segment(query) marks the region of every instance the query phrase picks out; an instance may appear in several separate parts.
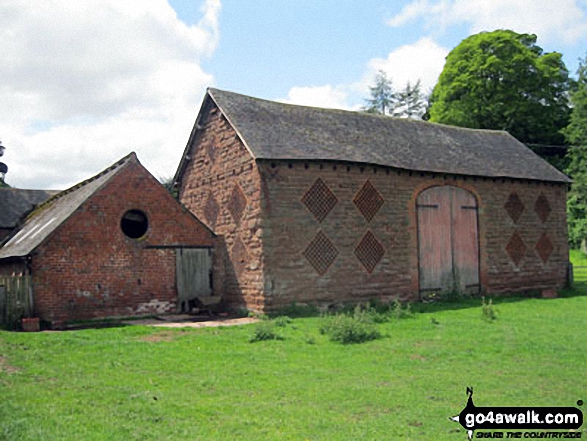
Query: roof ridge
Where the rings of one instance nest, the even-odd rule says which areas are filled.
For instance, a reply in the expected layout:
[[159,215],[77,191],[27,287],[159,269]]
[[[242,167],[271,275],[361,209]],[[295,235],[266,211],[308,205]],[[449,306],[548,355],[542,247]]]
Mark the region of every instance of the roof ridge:
[[136,154],[134,151],[129,154],[95,175],[68,188],[52,196],[42,203],[36,206],[35,209],[25,218],[28,220],[49,205],[62,198],[82,188],[109,173],[129,163],[131,159],[137,160]]
[[215,101],[213,94],[215,92],[219,92],[222,94],[241,96],[250,100],[260,101],[268,103],[304,109],[312,109],[316,111],[335,113],[352,114],[367,118],[380,119],[382,120],[389,119],[406,124],[412,123],[417,124],[421,124],[434,125],[447,128],[451,130],[457,130],[501,134],[506,134],[511,136],[506,130],[494,129],[474,128],[451,125],[427,120],[408,118],[401,118],[396,116],[384,115],[357,110],[323,107],[290,103],[251,96],[235,92],[209,87],[207,91]]

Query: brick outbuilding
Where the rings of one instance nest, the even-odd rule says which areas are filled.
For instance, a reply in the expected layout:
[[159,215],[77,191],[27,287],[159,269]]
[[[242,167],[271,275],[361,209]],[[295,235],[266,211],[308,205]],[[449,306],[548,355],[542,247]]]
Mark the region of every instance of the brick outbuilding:
[[209,88],[204,100],[175,177],[182,203],[218,235],[225,263],[222,291],[230,304],[261,310],[276,309],[295,302],[325,304],[360,301],[373,298],[420,299],[447,291],[483,294],[559,289],[565,283],[568,264],[567,230],[565,204],[569,179],[505,132],[467,129],[356,112],[288,105]]
[[[58,193],[36,207],[21,223],[0,249],[0,276],[5,282],[4,290],[17,286],[26,286],[23,300],[30,310],[26,313],[50,322],[89,319],[104,317],[145,315],[176,311],[196,297],[208,298],[214,294],[212,287],[212,253],[215,235],[172,196],[139,162],[134,152],[99,174],[65,191]],[[15,291],[12,295],[24,295]]]

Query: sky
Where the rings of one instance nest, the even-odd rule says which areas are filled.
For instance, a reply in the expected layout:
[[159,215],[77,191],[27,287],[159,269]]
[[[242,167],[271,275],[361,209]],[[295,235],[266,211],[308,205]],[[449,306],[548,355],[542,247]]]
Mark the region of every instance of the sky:
[[173,177],[208,86],[262,98],[296,104],[357,110],[364,104],[377,71],[384,70],[397,90],[420,79],[425,93],[432,89],[444,65],[445,56],[468,35],[502,28],[537,35],[537,44],[547,52],[558,51],[573,75],[578,66],[578,58],[587,56],[587,0],[283,0],[43,0],[1,0],[0,7],[0,139],[7,150],[1,160],[9,166],[6,182],[16,188],[64,189],[90,177],[133,151],[157,179]]

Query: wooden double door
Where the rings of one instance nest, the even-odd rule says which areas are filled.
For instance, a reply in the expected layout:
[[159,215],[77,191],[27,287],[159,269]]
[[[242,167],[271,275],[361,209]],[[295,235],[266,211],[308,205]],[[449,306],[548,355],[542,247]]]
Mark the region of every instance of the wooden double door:
[[192,302],[196,300],[200,303],[206,304],[213,294],[212,279],[212,248],[188,249],[178,249],[176,252],[176,278],[179,312],[186,312],[190,310]]
[[440,186],[430,188],[422,192],[417,199],[418,248],[419,266],[419,287],[421,295],[437,292],[452,292],[470,294],[478,293],[480,288],[479,273],[478,207],[476,199],[469,191],[454,186]]

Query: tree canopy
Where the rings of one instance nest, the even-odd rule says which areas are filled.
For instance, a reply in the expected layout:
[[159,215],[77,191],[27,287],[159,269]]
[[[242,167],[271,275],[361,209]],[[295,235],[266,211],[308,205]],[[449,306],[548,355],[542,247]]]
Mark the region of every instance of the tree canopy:
[[367,105],[363,110],[369,113],[374,113],[386,115],[390,114],[395,104],[395,96],[393,91],[392,82],[387,76],[385,72],[380,70],[375,79],[375,84],[370,87],[371,98],[366,99]]
[[519,34],[509,30],[499,30],[491,32],[484,32],[468,37],[449,53],[443,70],[431,95],[430,121],[465,127],[505,130],[524,143],[559,145],[565,141],[560,131],[568,124],[570,113],[568,92],[571,81],[561,54],[556,52],[546,53],[536,44],[536,35]]
[[421,90],[421,84],[419,79],[413,86],[408,82],[403,90],[395,92],[393,87],[392,80],[388,78],[384,71],[379,71],[375,78],[375,84],[370,87],[370,98],[366,99],[367,106],[362,109],[367,112],[398,117],[421,118],[425,111],[426,102]]
[[571,94],[571,100],[573,107],[569,125],[564,131],[567,141],[571,146],[567,154],[569,165],[566,172],[574,181],[569,192],[567,204],[569,231],[569,241],[572,247],[577,247],[587,239],[587,55],[580,63],[577,73],[578,77],[574,90]]

